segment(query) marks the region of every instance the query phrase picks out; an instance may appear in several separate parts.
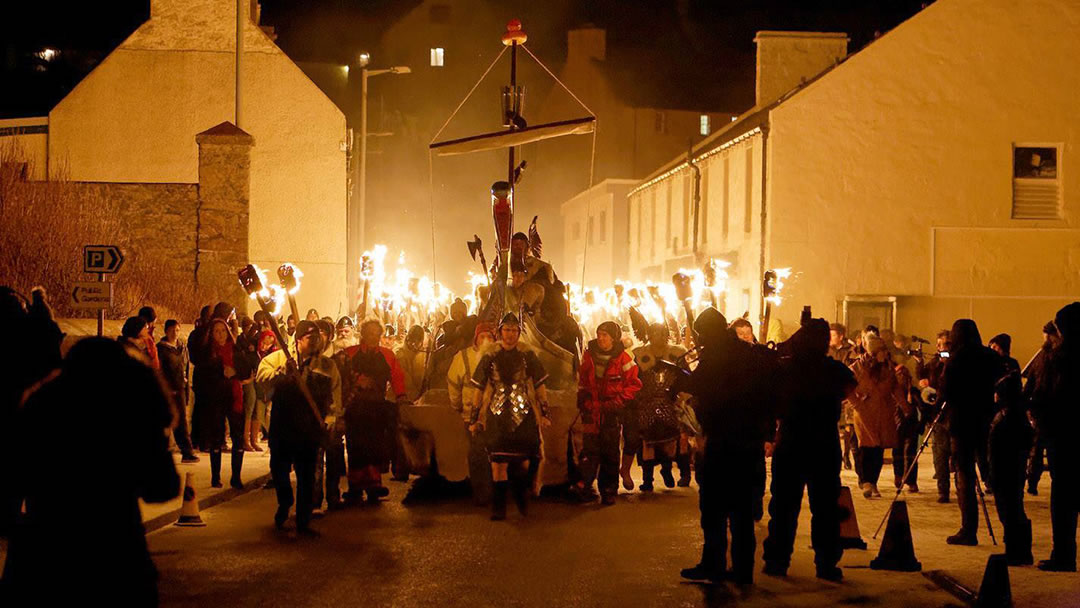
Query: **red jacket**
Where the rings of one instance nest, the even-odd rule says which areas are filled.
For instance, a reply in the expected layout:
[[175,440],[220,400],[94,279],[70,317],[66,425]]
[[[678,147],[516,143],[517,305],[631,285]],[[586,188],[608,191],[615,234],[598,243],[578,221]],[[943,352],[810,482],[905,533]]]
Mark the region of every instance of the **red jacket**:
[[604,413],[613,413],[619,410],[641,390],[642,383],[638,376],[638,368],[630,354],[624,350],[620,350],[609,360],[603,375],[599,379],[596,375],[593,354],[594,343],[590,343],[590,347],[586,351],[579,370],[579,380],[578,403],[583,412],[592,414],[593,422],[598,424]]

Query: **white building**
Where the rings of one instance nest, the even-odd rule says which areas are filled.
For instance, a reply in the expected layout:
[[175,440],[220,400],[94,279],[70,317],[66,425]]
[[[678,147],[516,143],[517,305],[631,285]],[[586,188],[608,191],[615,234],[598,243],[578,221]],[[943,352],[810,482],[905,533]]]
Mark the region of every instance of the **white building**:
[[[152,0],[150,17],[51,110],[45,123],[38,118],[33,138],[21,134],[23,148],[34,153],[30,160],[40,173],[33,176],[93,182],[194,183],[200,181],[196,135],[224,121],[235,121],[236,0]],[[344,115],[271,40],[256,23],[257,18],[244,20],[244,44],[239,127],[252,135],[249,234],[249,259],[263,268],[275,268],[283,261],[293,262],[305,272],[300,304],[330,315],[347,310],[345,295],[346,195],[346,128]]]
[[[629,179],[606,179],[596,185],[580,193],[562,204],[561,213],[563,224],[563,259],[565,263],[563,281],[587,285],[602,285],[610,283],[613,278],[624,278],[629,275],[630,267],[625,248],[629,238],[629,209],[627,194],[638,181]],[[582,272],[584,267],[584,284]]]
[[[1080,163],[1075,152],[1080,133],[1076,96],[1080,75],[1064,58],[1080,56],[1080,4],[1050,0],[939,0],[859,52],[845,59],[846,38],[835,34],[763,32],[758,35],[757,105],[693,150],[701,170],[700,256],[728,258],[733,264],[725,314],[760,316],[762,273],[767,268],[792,267],[797,274],[784,290],[785,303],[778,311],[788,328],[796,324],[802,305],[811,305],[816,315],[861,326],[870,321],[928,338],[961,316],[976,319],[985,339],[999,332],[1012,333],[1017,357],[1025,360],[1039,346],[1041,325],[1061,306],[1080,297]],[[690,172],[683,156],[658,169],[630,194],[630,254],[632,275],[663,280],[691,254]]]

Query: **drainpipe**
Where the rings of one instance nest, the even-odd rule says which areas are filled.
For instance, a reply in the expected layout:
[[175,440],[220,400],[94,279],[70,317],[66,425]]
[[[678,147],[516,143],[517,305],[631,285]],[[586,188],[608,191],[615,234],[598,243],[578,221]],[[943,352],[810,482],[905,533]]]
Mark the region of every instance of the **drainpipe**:
[[243,32],[247,9],[245,3],[250,0],[236,0],[236,46],[235,69],[235,96],[234,124],[239,128],[243,128],[241,124],[242,116],[242,97],[241,78],[243,70],[244,40]]
[[692,198],[693,209],[692,213],[693,219],[692,250],[695,264],[699,262],[699,253],[698,249],[699,237],[700,205],[700,194],[701,172],[699,167],[694,163],[693,152],[693,146],[691,142],[687,155],[687,163],[693,174]]
[[[758,285],[761,290],[766,270],[766,241],[767,219],[767,146],[769,130],[769,125],[766,119],[760,126],[762,137],[761,172],[761,200],[760,223],[760,235],[759,278]],[[762,290],[760,298],[761,324],[766,322],[764,294]],[[762,326],[760,332],[762,336],[762,343],[767,342],[768,327]]]

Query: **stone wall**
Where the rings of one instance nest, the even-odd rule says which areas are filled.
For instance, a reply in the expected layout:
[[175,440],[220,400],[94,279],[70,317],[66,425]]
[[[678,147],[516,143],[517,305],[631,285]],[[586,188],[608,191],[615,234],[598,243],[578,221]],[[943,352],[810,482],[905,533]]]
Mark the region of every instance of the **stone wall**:
[[214,293],[221,299],[231,302],[240,310],[244,309],[246,297],[240,288],[236,275],[237,270],[249,263],[250,152],[255,140],[251,136],[231,123],[224,122],[196,136],[199,147],[199,199],[195,270],[195,282],[200,291]]
[[[199,149],[199,183],[149,183],[75,182],[85,193],[87,202],[106,200],[115,211],[120,236],[113,243],[121,247],[125,256],[125,267],[150,272],[149,283],[155,283],[159,275],[163,282],[194,288],[200,301],[208,303],[224,300],[232,303],[241,311],[246,310],[247,300],[237,281],[237,271],[249,262],[250,155],[254,139],[227,121],[195,136]],[[25,164],[6,164],[3,169],[23,180],[28,178]],[[30,182],[46,189],[49,182]]]
[[155,251],[155,258],[163,260],[172,278],[187,277],[193,281],[195,276],[198,196],[200,187],[196,184],[88,183],[84,181],[83,186],[116,204],[121,214],[119,220],[123,229],[124,239],[119,245],[124,249],[126,259],[125,265],[138,264],[140,252]]

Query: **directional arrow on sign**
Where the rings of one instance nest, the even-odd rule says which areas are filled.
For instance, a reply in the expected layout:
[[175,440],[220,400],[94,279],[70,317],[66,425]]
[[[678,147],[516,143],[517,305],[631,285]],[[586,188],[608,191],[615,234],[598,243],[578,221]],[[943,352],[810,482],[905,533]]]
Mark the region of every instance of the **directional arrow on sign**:
[[123,263],[124,257],[119,247],[114,245],[88,245],[84,247],[84,272],[93,273],[111,274],[117,272]]
[[111,306],[113,297],[113,283],[109,282],[78,282],[74,284],[71,304],[73,308],[82,309],[104,309]]

